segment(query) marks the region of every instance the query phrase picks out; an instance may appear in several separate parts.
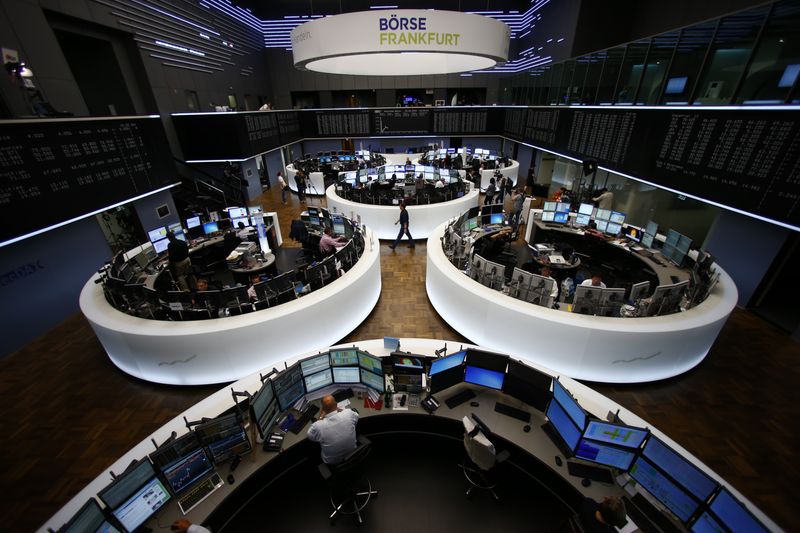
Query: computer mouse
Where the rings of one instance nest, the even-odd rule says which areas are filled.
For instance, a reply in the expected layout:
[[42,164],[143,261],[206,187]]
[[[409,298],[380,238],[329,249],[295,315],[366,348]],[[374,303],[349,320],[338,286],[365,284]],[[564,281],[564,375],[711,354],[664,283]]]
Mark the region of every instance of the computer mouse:
[[235,483],[235,479],[232,473],[227,476],[227,481],[229,484],[233,484]]
[[562,467],[563,462],[560,456],[556,455],[555,458],[555,464],[560,467],[561,465]]
[[591,484],[591,480],[587,478],[585,478],[581,480],[581,485],[584,487],[589,487]]
[[478,407],[479,405],[479,403],[475,401],[471,401],[473,402],[470,402],[470,406],[473,407]]
[[526,425],[523,427],[523,431],[527,433],[528,432],[530,432],[531,428],[531,426],[530,425]]

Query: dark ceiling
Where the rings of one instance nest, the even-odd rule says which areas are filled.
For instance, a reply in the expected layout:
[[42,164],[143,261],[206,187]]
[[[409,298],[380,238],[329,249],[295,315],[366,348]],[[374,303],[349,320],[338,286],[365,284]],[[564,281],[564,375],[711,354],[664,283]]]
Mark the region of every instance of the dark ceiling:
[[530,7],[530,0],[233,0],[234,4],[251,10],[254,15],[263,20],[273,20],[295,15],[329,15],[349,12],[368,11],[371,6],[382,6],[386,5],[397,6],[401,9],[432,9],[470,12],[479,11],[523,11]]

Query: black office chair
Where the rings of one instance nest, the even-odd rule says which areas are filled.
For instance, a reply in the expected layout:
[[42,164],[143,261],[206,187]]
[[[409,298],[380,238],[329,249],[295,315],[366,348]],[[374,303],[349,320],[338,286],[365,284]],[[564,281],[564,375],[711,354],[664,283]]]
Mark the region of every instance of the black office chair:
[[465,451],[464,462],[460,466],[468,485],[466,494],[469,498],[475,488],[490,492],[497,502],[501,499],[495,491],[498,483],[498,468],[511,456],[507,449],[497,453],[493,444],[485,433],[486,426],[478,421],[477,417],[473,414],[475,422],[466,416],[462,419],[465,431],[463,440]]
[[362,525],[364,521],[361,513],[368,504],[372,497],[378,495],[378,491],[374,490],[369,480],[364,473],[364,463],[371,450],[371,441],[367,438],[360,435],[357,440],[357,448],[352,452],[340,463],[336,465],[320,464],[318,468],[321,475],[328,485],[330,493],[330,499],[333,511],[329,517],[332,525],[339,514],[353,514],[357,524]]

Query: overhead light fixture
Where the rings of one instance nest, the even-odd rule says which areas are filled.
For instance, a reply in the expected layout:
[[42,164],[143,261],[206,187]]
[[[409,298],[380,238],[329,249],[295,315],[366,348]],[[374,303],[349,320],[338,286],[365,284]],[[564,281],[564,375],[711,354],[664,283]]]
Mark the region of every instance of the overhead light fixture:
[[503,22],[488,17],[460,12],[420,10],[374,10],[367,12],[348,13],[314,20],[298,26],[292,30],[291,35],[294,64],[299,69],[334,74],[386,76],[447,74],[487,69],[507,60],[508,56],[510,28]]

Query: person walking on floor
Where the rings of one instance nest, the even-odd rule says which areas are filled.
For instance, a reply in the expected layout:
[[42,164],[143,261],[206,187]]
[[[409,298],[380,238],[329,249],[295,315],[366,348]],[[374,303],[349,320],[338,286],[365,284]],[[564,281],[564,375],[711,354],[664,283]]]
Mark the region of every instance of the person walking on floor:
[[395,222],[395,225],[400,224],[400,230],[396,239],[390,247],[393,251],[401,240],[404,234],[408,236],[410,242],[409,247],[414,249],[415,243],[409,231],[409,215],[404,201],[399,204],[400,210],[400,215],[398,221]]

